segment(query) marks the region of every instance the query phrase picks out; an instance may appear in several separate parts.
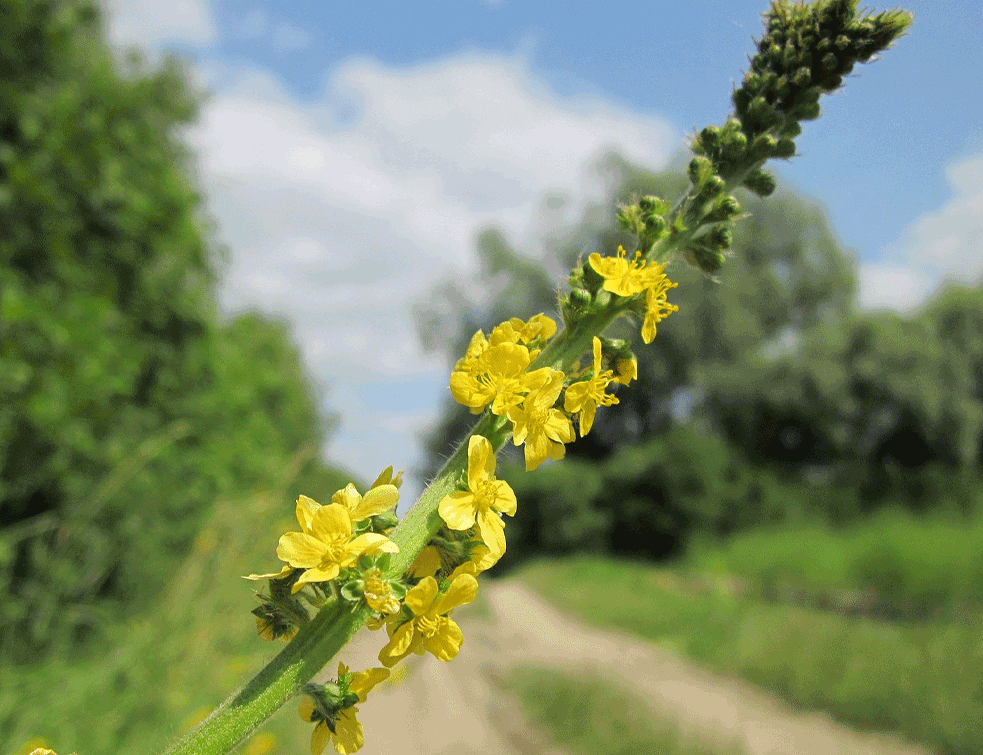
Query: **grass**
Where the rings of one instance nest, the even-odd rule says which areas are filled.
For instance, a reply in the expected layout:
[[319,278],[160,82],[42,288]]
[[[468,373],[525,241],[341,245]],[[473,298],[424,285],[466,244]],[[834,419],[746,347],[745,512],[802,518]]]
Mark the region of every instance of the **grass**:
[[723,542],[697,542],[688,550],[685,567],[699,573],[739,575],[765,594],[777,594],[790,587],[801,588],[815,598],[826,598],[846,590],[870,590],[896,614],[909,616],[954,615],[983,607],[983,515],[969,521],[943,516],[919,517],[907,512],[889,510],[861,523],[837,529],[821,523],[757,530],[733,536]]
[[518,700],[524,711],[540,727],[548,731],[554,743],[574,755],[735,755],[744,751],[736,746],[723,750],[704,743],[694,736],[683,734],[674,723],[657,720],[652,711],[622,689],[596,675],[579,675],[540,667],[523,667],[511,671],[504,681],[504,689]]
[[[194,550],[154,609],[131,618],[125,625],[109,627],[110,640],[79,658],[54,657],[36,665],[0,668],[0,753],[24,755],[36,746],[54,747],[60,753],[140,755],[162,750],[251,677],[283,646],[259,639],[250,611],[255,605],[254,584],[238,577],[276,567],[275,546],[279,534],[295,527],[293,502],[282,496],[258,494],[246,500],[218,502],[208,525],[199,534]],[[302,724],[293,705],[288,703],[240,750],[247,755],[309,751],[310,727]],[[348,481],[339,477],[337,488]]]
[[959,622],[926,622],[898,625],[863,618],[853,619],[812,609],[768,604],[719,590],[695,595],[679,590],[673,571],[642,564],[583,557],[560,562],[539,562],[518,573],[519,578],[557,606],[570,611],[591,624],[621,629],[685,654],[718,671],[739,676],[777,694],[799,707],[826,711],[843,722],[864,729],[896,731],[914,740],[953,755],[983,752],[983,619],[977,613]]

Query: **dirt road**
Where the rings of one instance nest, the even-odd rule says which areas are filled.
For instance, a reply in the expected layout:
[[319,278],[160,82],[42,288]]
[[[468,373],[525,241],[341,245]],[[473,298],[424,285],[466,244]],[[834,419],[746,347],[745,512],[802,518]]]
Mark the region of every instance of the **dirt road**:
[[[501,678],[511,665],[536,665],[598,673],[637,695],[659,719],[676,723],[681,731],[726,749],[735,745],[749,755],[927,755],[928,750],[903,743],[899,738],[859,733],[832,721],[828,716],[796,712],[774,698],[746,683],[714,675],[671,653],[621,633],[592,628],[554,609],[520,583],[483,581],[481,590],[489,610],[465,608],[454,613],[466,636],[459,658],[449,663],[413,656],[398,667],[402,673],[391,683],[376,689],[360,711],[367,741],[361,755],[533,755],[564,755],[550,745],[548,737],[526,721],[518,707],[496,688],[495,679]],[[374,658],[385,640],[384,633],[365,633],[346,651],[344,660],[355,669],[378,665]]]

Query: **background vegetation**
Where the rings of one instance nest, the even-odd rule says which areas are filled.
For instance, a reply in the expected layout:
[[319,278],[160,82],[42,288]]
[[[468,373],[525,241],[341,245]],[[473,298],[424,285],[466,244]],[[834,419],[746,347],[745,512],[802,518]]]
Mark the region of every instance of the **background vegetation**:
[[[176,58],[152,68],[134,56],[120,65],[106,46],[96,4],[79,0],[0,0],[0,751],[15,752],[33,741],[65,751],[135,753],[161,746],[217,703],[271,653],[249,623],[250,590],[232,577],[262,568],[299,492],[324,500],[350,479],[317,457],[333,424],[311,382],[287,324],[257,312],[220,316],[215,295],[225,261],[179,132],[195,120],[201,101]],[[559,566],[539,563],[517,573],[547,596],[593,622],[618,626],[856,725],[895,729],[951,754],[982,751],[983,650],[979,643],[983,519],[979,513],[983,377],[983,290],[952,285],[911,316],[859,311],[854,260],[838,243],[819,207],[786,189],[765,201],[745,195],[732,258],[716,282],[676,263],[673,301],[680,306],[651,346],[638,345],[640,377],[569,451],[567,460],[528,474],[502,464],[520,502],[499,574],[540,556],[582,555]],[[448,306],[421,313],[421,329],[453,364],[474,332],[512,316],[554,311],[556,281],[581,257],[632,243],[614,225],[613,203],[639,193],[678,197],[684,182],[679,172],[654,175],[611,156],[609,196],[569,228],[556,228],[539,250],[516,250],[499,230],[486,228],[477,241],[490,298],[472,303],[451,283],[438,289]],[[594,711],[611,726],[625,699],[599,707],[596,680],[545,680],[534,674],[509,681],[518,697],[551,683],[564,705],[532,712],[563,738],[571,712]],[[309,732],[286,712],[248,746],[250,755],[305,747]],[[433,467],[473,419],[450,401],[429,442]],[[639,727],[642,750],[666,735]],[[637,341],[633,325],[617,334]]]
[[[103,40],[99,17],[93,4],[66,0],[3,0],[0,9],[0,369],[0,659],[18,662],[85,639],[114,615],[153,599],[169,578],[218,498],[239,496],[277,480],[286,461],[304,447],[319,450],[333,421],[321,415],[321,399],[311,384],[287,325],[256,312],[221,319],[214,300],[223,258],[195,186],[194,165],[177,134],[196,118],[200,97],[190,90],[182,64],[171,58],[153,71],[132,56],[126,66],[118,65]],[[312,452],[301,474],[316,475],[320,463]]]
[[[679,556],[693,537],[722,537],[757,526],[810,521],[845,525],[885,508],[972,515],[980,473],[983,375],[983,290],[951,284],[913,315],[859,310],[856,300],[856,262],[839,245],[820,207],[786,189],[764,200],[746,194],[739,199],[748,216],[737,224],[732,257],[715,282],[679,262],[670,267],[671,277],[681,283],[670,298],[680,306],[648,347],[639,341],[635,325],[622,324],[618,335],[636,342],[640,380],[617,391],[620,403],[600,413],[589,436],[568,447],[566,461],[528,476],[515,463],[503,471],[521,501],[501,568],[508,570],[533,555],[598,552],[657,559]],[[555,312],[555,279],[581,258],[632,243],[617,229],[612,204],[638,194],[677,196],[684,181],[681,173],[654,175],[613,157],[608,162],[612,188],[605,202],[589,209],[573,228],[562,228],[543,240],[541,255],[514,249],[499,231],[489,228],[478,237],[483,287],[493,292],[486,301],[472,302],[449,282],[436,291],[449,304],[420,319],[422,332],[436,333],[430,347],[444,349],[451,365],[478,327],[487,330],[513,313]],[[469,412],[448,399],[440,422],[428,438],[432,469],[440,463],[439,452],[471,423]]]

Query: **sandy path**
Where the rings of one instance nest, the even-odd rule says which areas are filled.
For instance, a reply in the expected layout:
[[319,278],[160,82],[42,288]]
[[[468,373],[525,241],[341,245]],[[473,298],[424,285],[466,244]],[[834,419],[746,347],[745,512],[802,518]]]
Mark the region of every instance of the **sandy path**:
[[[392,753],[402,755],[561,755],[543,734],[525,721],[517,705],[496,690],[495,681],[514,663],[596,672],[632,691],[652,709],[654,717],[677,723],[681,731],[727,748],[737,743],[750,755],[926,755],[929,750],[902,743],[900,738],[860,733],[832,721],[828,716],[794,711],[776,699],[746,683],[714,675],[669,652],[617,632],[589,627],[549,606],[520,583],[483,581],[481,589],[492,613],[491,618],[463,608],[454,614],[466,635],[461,654],[451,663],[441,663],[430,656],[406,659],[403,679],[377,689],[360,711],[367,738],[362,755]],[[353,669],[376,665],[375,656],[385,640],[385,634],[364,632],[344,655]]]

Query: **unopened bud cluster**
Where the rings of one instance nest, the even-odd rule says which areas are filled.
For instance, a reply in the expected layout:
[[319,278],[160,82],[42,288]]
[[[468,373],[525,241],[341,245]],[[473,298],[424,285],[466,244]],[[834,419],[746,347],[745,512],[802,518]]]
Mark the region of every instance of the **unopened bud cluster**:
[[[819,117],[821,96],[839,88],[856,63],[865,63],[904,34],[912,21],[910,14],[895,9],[869,17],[857,17],[857,0],[830,0],[807,4],[775,0],[764,18],[766,31],[741,85],[733,94],[734,113],[722,127],[707,126],[691,141],[695,157],[689,164],[690,192],[667,219],[666,225],[679,236],[678,247],[689,263],[711,275],[721,268],[731,241],[729,226],[740,214],[740,206],[728,190],[740,185],[761,197],[770,195],[776,188],[776,179],[762,167],[771,158],[788,159],[796,154],[795,138],[802,132],[801,122]],[[623,225],[639,234],[636,207],[623,210]]]

